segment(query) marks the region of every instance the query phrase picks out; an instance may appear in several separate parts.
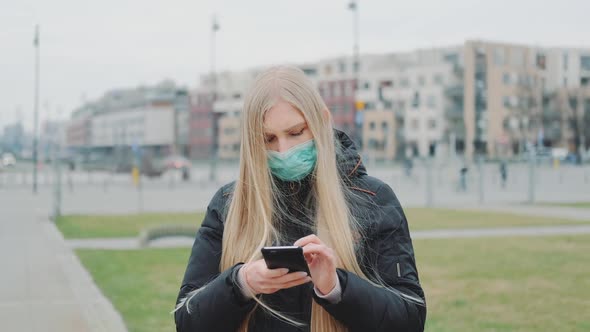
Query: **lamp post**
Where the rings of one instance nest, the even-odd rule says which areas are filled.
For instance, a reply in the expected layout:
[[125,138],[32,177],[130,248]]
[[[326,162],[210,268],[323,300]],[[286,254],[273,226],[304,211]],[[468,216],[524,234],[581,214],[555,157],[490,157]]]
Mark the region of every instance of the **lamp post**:
[[[358,142],[361,136],[360,131],[362,127],[362,123],[357,123],[357,113],[359,112],[359,108],[357,106],[357,92],[359,88],[359,71],[360,67],[359,56],[359,19],[358,0],[351,0],[348,5],[348,9],[352,10],[353,16],[353,62],[352,66],[354,83],[353,86],[353,96],[354,100],[353,115],[353,121],[355,125],[354,136]],[[362,141],[361,143],[361,149],[362,147]]]
[[213,16],[211,30],[211,53],[210,64],[211,94],[212,98],[211,102],[212,122],[212,141],[210,163],[210,175],[209,177],[210,181],[215,181],[217,177],[218,142],[218,128],[217,117],[214,108],[214,104],[217,99],[217,82],[215,70],[216,49],[215,45],[216,33],[220,28],[220,27],[215,16]]
[[40,26],[36,25],[35,30],[35,35],[33,44],[35,48],[35,72],[34,95],[34,117],[33,140],[33,193],[36,194],[37,192],[37,175],[38,153],[38,119],[39,97],[39,77],[40,73],[39,52],[40,40],[39,31],[39,27]]

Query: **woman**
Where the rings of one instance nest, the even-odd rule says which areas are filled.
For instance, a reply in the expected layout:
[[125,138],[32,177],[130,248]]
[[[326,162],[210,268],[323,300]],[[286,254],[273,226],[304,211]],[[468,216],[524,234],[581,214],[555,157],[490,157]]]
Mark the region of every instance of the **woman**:
[[[197,234],[179,294],[174,315],[178,331],[423,331],[426,312],[423,290],[420,286],[407,222],[400,204],[391,188],[381,181],[368,175],[352,142],[345,134],[332,128],[330,114],[317,91],[301,70],[291,67],[275,67],[259,75],[245,99],[242,120],[239,180],[223,187],[214,196],[208,207],[206,216]],[[288,273],[285,269],[268,269],[260,253],[261,247],[271,245],[294,245],[302,247],[312,276],[299,272]]]

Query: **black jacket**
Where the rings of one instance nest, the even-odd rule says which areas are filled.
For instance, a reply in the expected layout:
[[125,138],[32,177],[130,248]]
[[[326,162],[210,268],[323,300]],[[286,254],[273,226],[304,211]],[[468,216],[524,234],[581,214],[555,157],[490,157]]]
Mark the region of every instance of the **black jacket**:
[[[419,283],[412,244],[405,215],[396,196],[390,187],[378,179],[368,176],[352,141],[342,132],[334,131],[342,150],[338,162],[341,176],[355,195],[348,198],[355,216],[363,224],[364,240],[358,247],[358,257],[365,274],[373,278],[376,270],[382,281],[403,293],[424,299],[424,293]],[[179,294],[177,302],[189,292],[207,283],[207,287],[193,298],[190,304],[191,314],[184,306],[175,313],[176,329],[180,332],[213,331],[217,332],[236,331],[255,304],[254,300],[244,299],[234,279],[240,264],[220,273],[219,266],[221,255],[223,225],[227,204],[233,188],[233,183],[223,187],[215,194],[208,207],[206,216],[197,234]],[[337,273],[342,287],[342,300],[334,305],[315,296],[311,283],[279,291],[273,294],[263,296],[264,301],[280,312],[300,321],[309,323],[311,314],[311,301],[315,301],[352,331],[423,331],[427,307],[404,300],[398,295],[373,285],[353,273],[338,269]],[[309,331],[309,325],[299,328],[283,322],[258,308],[250,322],[249,331]],[[299,183],[284,184],[285,192],[291,192],[293,201],[290,207],[302,206],[294,202],[304,200],[309,178]],[[289,230],[295,239],[312,233],[313,226],[308,228],[294,225]],[[306,211],[290,208],[293,215],[304,216]]]

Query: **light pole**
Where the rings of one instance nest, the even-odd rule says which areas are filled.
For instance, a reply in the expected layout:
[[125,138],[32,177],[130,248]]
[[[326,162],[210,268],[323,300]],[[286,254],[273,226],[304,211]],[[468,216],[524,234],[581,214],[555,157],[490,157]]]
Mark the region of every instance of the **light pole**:
[[36,25],[35,30],[34,44],[35,50],[35,72],[34,95],[34,117],[33,140],[33,193],[36,194],[37,192],[37,175],[38,153],[38,118],[39,96],[39,77],[40,73],[39,54],[39,46],[40,42],[39,29],[39,25]]
[[[353,62],[352,67],[354,80],[353,89],[354,106],[353,109],[353,122],[355,125],[354,136],[358,142],[361,136],[360,132],[362,124],[357,121],[357,113],[360,111],[357,107],[357,92],[359,88],[359,71],[360,67],[359,56],[359,19],[358,0],[351,0],[348,5],[348,9],[352,10],[353,16]],[[360,147],[358,148],[362,148],[362,141]]]
[[217,100],[217,82],[215,69],[216,49],[215,45],[216,33],[220,28],[220,27],[215,16],[213,16],[211,30],[211,55],[210,62],[211,94],[212,98],[211,102],[212,122],[212,141],[210,163],[210,175],[209,177],[210,181],[215,181],[217,177],[218,142],[218,128],[217,117],[214,108],[215,101]]

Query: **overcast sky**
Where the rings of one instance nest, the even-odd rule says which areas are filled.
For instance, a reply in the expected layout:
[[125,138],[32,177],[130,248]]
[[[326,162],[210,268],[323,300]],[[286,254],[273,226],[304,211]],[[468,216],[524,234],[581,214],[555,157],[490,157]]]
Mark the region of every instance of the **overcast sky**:
[[[33,111],[34,61],[33,35],[36,22],[41,25],[41,90],[40,105],[41,121],[48,116],[64,118],[85,99],[93,100],[109,89],[156,83],[167,78],[190,87],[196,86],[199,75],[209,70],[211,16],[216,12],[221,28],[217,35],[217,66],[218,70],[241,69],[264,64],[309,61],[352,53],[352,14],[347,8],[348,0],[158,0],[109,0],[91,1],[69,0],[0,0],[0,126],[14,122],[19,108],[27,128],[32,128]],[[362,53],[390,52],[437,46],[458,45],[467,39],[481,39],[547,46],[590,47],[590,0],[361,0],[359,4],[360,22],[360,47]]]

